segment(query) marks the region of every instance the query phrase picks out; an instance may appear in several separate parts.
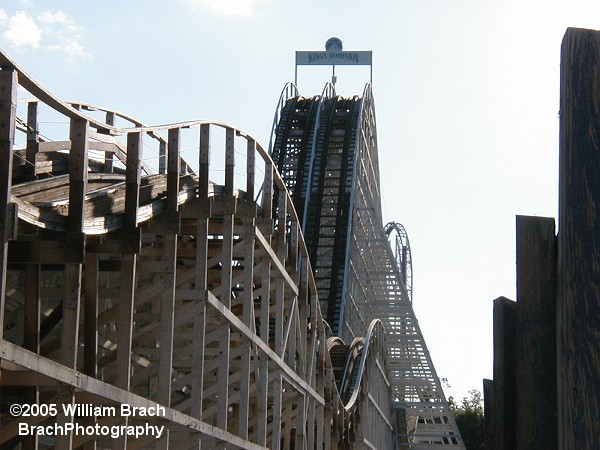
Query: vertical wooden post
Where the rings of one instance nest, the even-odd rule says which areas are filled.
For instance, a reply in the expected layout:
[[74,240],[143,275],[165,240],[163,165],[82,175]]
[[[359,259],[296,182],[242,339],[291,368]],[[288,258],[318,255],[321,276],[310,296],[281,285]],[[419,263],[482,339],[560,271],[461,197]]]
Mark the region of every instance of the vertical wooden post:
[[26,157],[26,161],[25,170],[29,179],[36,179],[36,161],[39,150],[38,121],[38,102],[28,102],[27,121],[27,134]]
[[[268,395],[269,376],[268,357],[265,353],[261,352],[259,358],[259,379],[257,384],[258,411],[256,424],[257,434],[256,442],[260,445],[266,445],[267,441]],[[269,337],[270,297],[271,287],[270,283],[271,275],[271,262],[265,261],[262,268],[261,283],[260,329],[260,337],[265,343],[269,344]]]
[[[163,274],[167,278],[165,288],[161,296],[161,320],[160,343],[159,372],[159,386],[157,402],[167,407],[171,407],[172,374],[173,360],[174,324],[176,279],[177,234],[166,234],[164,238],[163,249],[163,258],[170,272]],[[161,448],[166,450],[170,448],[170,431],[167,427],[164,434],[156,448]]]
[[199,164],[199,183],[198,194],[199,198],[203,199],[208,197],[209,177],[210,149],[210,124],[202,124],[200,128]]
[[98,286],[99,264],[98,255],[94,253],[87,253],[85,257],[85,283],[84,287],[85,291],[84,328],[84,373],[92,377],[97,377],[98,327]]
[[0,339],[3,339],[6,290],[7,260],[8,243],[11,221],[9,217],[10,206],[10,196],[12,180],[13,156],[13,148],[16,114],[17,90],[17,74],[15,70],[3,68],[0,72]]
[[515,379],[516,302],[503,297],[494,300],[493,319],[494,361],[493,373],[494,377],[494,430],[495,444],[498,449],[508,450],[516,448],[515,435],[515,398],[516,394]]
[[71,232],[81,233],[83,231],[84,219],[84,210],[85,194],[87,183],[88,151],[89,133],[89,125],[87,121],[82,119],[72,119],[70,132],[72,144],[69,154],[69,203],[68,230]]
[[599,337],[600,303],[598,296],[600,289],[600,217],[598,213],[600,201],[600,144],[598,140],[600,133],[600,32],[569,28],[564,36],[561,53],[559,192],[558,285],[557,307],[558,381],[559,449],[573,449],[596,448],[600,438],[600,385],[599,381],[600,367]]
[[248,139],[247,144],[247,164],[246,173],[247,177],[246,192],[248,201],[253,201],[255,192],[254,186],[255,182],[255,163],[256,145],[256,141]]
[[142,134],[139,132],[128,133],[127,140],[126,175],[125,219],[125,225],[129,228],[136,228],[137,224],[137,218],[139,203],[139,190],[141,181],[141,177],[142,139]]
[[[255,241],[254,226],[254,219],[249,219],[245,221],[243,238],[244,246],[244,268],[243,291],[243,322],[250,330],[254,329],[254,257],[254,247]],[[252,344],[248,340],[247,347],[243,352],[240,358],[240,371],[241,375],[240,380],[239,422],[238,435],[244,439],[248,439],[249,419],[250,377],[250,359]]]
[[484,410],[484,428],[485,444],[484,448],[487,450],[503,450],[498,448],[495,446],[494,425],[494,406],[495,402],[494,395],[494,381],[489,379],[484,379],[483,382]]
[[525,450],[536,448],[557,448],[556,392],[556,244],[554,219],[549,218],[516,216],[517,266],[516,382],[516,434],[517,448]]
[[[87,252],[85,256],[84,305],[84,356],[83,371],[86,375],[96,378],[98,374],[98,311],[99,313],[98,304],[99,297],[98,293],[99,267],[99,261],[98,254]],[[96,450],[96,440],[92,439],[82,445],[84,450]],[[95,426],[97,422],[97,417],[88,417],[84,419],[86,426]]]
[[177,211],[178,207],[179,184],[180,168],[180,131],[179,127],[174,129],[170,129],[168,133],[168,147],[167,170],[167,208],[171,211]]
[[[24,293],[25,310],[24,343],[23,347],[39,355],[40,347],[40,318],[41,314],[40,295],[40,265],[36,263],[25,264]],[[35,386],[25,388],[24,397],[25,401],[29,404],[39,404],[39,388]],[[34,449],[38,448],[39,437],[36,435],[24,438],[23,445],[23,449]]]
[[263,184],[263,216],[265,219],[269,219],[272,217],[273,209],[273,188],[274,168],[272,163],[266,163],[265,168],[265,178]]
[[[119,315],[117,321],[117,349],[115,383],[117,387],[129,391],[131,382],[131,349],[134,323],[133,322],[134,315],[137,266],[137,254],[122,254],[121,263],[119,310]],[[124,225],[126,230],[135,230],[137,226],[137,221],[139,202],[139,192],[141,181],[141,163],[143,143],[141,132],[132,132],[127,135],[126,176],[125,184],[126,188],[125,197]],[[123,436],[114,442],[114,448],[127,448],[127,436]],[[124,424],[128,423],[127,417]]]
[[166,174],[167,170],[167,146],[166,142],[162,141],[160,141],[159,146],[159,174]]
[[208,235],[210,211],[209,194],[210,133],[210,124],[202,124],[200,128],[199,151],[199,176],[198,197],[201,202],[205,202],[206,210],[197,219],[196,244],[196,261],[195,288],[197,299],[198,310],[195,316],[193,328],[193,351],[192,376],[191,416],[202,419],[203,403],[203,393],[205,340],[207,303],[206,296],[207,283]]
[[[222,429],[227,430],[227,420],[229,401],[229,369],[230,339],[231,329],[227,320],[222,318],[221,322],[222,332],[219,343],[218,386],[218,397],[217,426]],[[234,218],[233,214],[226,213],[223,219],[221,262],[222,266],[221,272],[220,301],[224,304],[227,309],[231,309],[232,281],[232,258]]]
[[[114,152],[110,151],[106,151],[105,154],[105,164],[104,162],[105,167],[104,169],[106,173],[113,173],[114,156]],[[107,112],[105,121],[107,125],[114,126],[115,124],[115,112]]]
[[233,195],[234,187],[234,170],[235,158],[234,139],[234,131],[231,127],[226,129],[225,158],[225,195]]
[[[85,239],[83,232],[85,216],[85,196],[87,184],[89,125],[85,119],[73,118],[71,122],[70,132],[71,148],[69,155],[69,211],[67,219],[67,233],[65,245],[69,245],[68,239]],[[64,293],[61,332],[61,363],[72,369],[77,369],[77,356],[79,333],[79,321],[81,305],[82,279],[82,263],[65,264],[65,289]],[[57,436],[56,445],[61,448],[71,449],[73,443],[72,434]],[[57,420],[59,424],[73,423],[73,417],[59,413]],[[70,387],[70,404],[75,402],[74,390]]]
[[193,328],[193,348],[192,377],[191,416],[202,419],[203,399],[204,362],[205,342],[206,320],[206,305],[208,242],[208,236],[209,218],[197,218],[196,247],[195,294],[197,297],[197,302],[198,310],[195,316]]

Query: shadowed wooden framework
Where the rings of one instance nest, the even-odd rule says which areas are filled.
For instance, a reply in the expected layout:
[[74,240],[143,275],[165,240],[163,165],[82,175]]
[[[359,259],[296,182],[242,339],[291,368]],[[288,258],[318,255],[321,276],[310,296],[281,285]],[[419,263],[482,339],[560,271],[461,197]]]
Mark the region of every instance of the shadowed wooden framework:
[[[373,321],[361,342],[360,377],[342,393],[340,362],[333,361],[329,350],[343,344],[331,337],[321,316],[315,283],[293,203],[270,157],[251,135],[228,124],[200,121],[150,127],[122,113],[81,103],[65,103],[44,89],[5,55],[0,53],[0,252],[0,446],[28,448],[103,448],[107,447],[210,448],[394,448],[394,433],[383,324]],[[80,427],[165,426],[160,437],[148,432],[138,438],[71,432],[55,436],[19,435],[23,423],[29,426]],[[138,414],[82,414],[75,416],[64,414],[61,405],[137,406]],[[58,413],[15,418],[7,408],[12,404],[59,405]],[[21,101],[16,94],[18,85],[34,98]],[[156,417],[140,414],[158,406],[165,407]],[[275,188],[279,191],[277,209],[272,208]]]

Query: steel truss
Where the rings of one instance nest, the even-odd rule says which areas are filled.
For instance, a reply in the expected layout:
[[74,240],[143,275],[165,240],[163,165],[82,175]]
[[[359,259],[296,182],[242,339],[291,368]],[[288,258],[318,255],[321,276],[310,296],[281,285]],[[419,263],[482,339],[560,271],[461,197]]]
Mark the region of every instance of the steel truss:
[[[115,447],[289,449],[356,448],[393,449],[395,436],[385,338],[382,322],[371,322],[358,340],[346,343],[332,336],[321,315],[315,278],[292,198],[268,153],[247,132],[223,123],[200,121],[151,127],[115,110],[64,102],[41,87],[6,55],[0,52],[0,252],[0,446],[30,448],[102,448]],[[21,436],[18,431],[24,422],[31,426],[166,426],[160,439],[147,433],[135,439],[121,435],[114,439],[101,433]],[[96,407],[138,407],[138,414],[62,414],[63,404]],[[58,405],[59,413],[17,418],[7,409],[10,404]],[[39,120],[40,110],[66,123],[64,129],[45,128]],[[346,345],[353,350],[342,366],[328,350]],[[191,165],[182,158],[191,132],[197,160]],[[19,85],[35,98],[25,102],[16,97]],[[153,417],[139,413],[159,407],[161,412]],[[150,150],[156,150],[156,160],[143,156]],[[255,201],[259,193],[263,198],[261,207]]]

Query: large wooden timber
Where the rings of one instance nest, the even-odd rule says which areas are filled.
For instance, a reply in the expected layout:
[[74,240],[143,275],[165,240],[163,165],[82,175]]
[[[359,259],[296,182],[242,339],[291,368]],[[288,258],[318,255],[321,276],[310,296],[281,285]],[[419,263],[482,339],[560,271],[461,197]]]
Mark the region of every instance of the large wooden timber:
[[517,216],[516,224],[517,258],[516,350],[516,404],[515,408],[516,420],[516,448],[524,450],[535,448],[557,448],[556,389],[556,246],[555,221],[550,218]]
[[515,415],[514,408],[516,396],[516,381],[515,372],[516,362],[515,358],[516,342],[516,303],[504,297],[500,297],[494,300],[493,313],[493,319],[494,331],[493,335],[494,347],[494,362],[493,367],[494,379],[493,386],[494,392],[493,397],[494,403],[493,407],[494,417],[494,449],[516,449],[515,422]]
[[[598,206],[600,202],[600,95],[600,31],[569,28],[564,36],[561,53],[560,143],[559,154],[559,235],[554,237],[554,220],[545,218],[518,217],[517,224],[516,380],[516,397],[506,387],[506,377],[513,376],[512,369],[504,367],[497,373],[495,365],[493,382],[486,381],[487,392],[493,385],[493,409],[486,408],[486,420],[494,425],[494,448],[544,448],[573,449],[596,448],[600,439],[600,386],[597,381],[600,370],[599,334],[600,312],[600,255]],[[514,329],[494,320],[494,342],[510,342],[515,334]],[[494,362],[506,359],[506,347],[495,346]],[[517,420],[507,416],[507,408],[514,408]],[[499,304],[494,304],[495,317]],[[510,316],[506,312],[498,317]]]
[[597,377],[600,372],[599,331],[600,317],[600,240],[600,216],[597,211],[600,200],[600,145],[598,138],[600,131],[600,97],[599,93],[600,77],[600,31],[569,28],[564,36],[561,53],[561,76],[559,184],[558,293],[557,297],[558,349],[557,371],[558,381],[559,449],[595,448],[600,440],[600,384]]

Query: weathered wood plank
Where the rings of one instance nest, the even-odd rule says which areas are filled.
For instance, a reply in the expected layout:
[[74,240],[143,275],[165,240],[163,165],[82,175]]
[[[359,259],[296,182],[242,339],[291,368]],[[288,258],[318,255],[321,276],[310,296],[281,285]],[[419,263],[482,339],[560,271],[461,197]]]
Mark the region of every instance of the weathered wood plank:
[[484,410],[484,421],[485,449],[488,450],[503,450],[498,448],[495,446],[494,429],[495,431],[494,420],[495,416],[494,411],[494,406],[495,402],[494,395],[494,381],[489,379],[484,379],[483,382]]
[[202,414],[203,404],[205,344],[206,320],[206,315],[207,309],[206,305],[205,294],[207,287],[207,265],[208,239],[209,219],[204,217],[197,220],[196,237],[196,267],[194,277],[194,287],[196,298],[195,302],[197,306],[197,314],[194,319],[193,334],[194,332],[193,347],[193,364],[192,371],[193,377],[191,398],[192,402],[190,414],[194,417],[201,418]]
[[126,182],[125,207],[125,226],[135,228],[137,224],[139,201],[139,195],[141,179],[141,163],[143,143],[141,133],[128,133],[127,138]]
[[234,167],[235,159],[234,136],[234,130],[231,128],[227,128],[226,131],[225,154],[225,195],[229,196],[233,195],[234,187]]
[[558,289],[557,303],[558,343],[558,380],[559,448],[570,449],[595,448],[600,440],[600,386],[598,375],[600,371],[599,330],[600,316],[600,303],[597,296],[600,291],[600,242],[598,238],[600,223],[600,145],[598,138],[600,130],[600,31],[569,28],[563,38],[561,54],[559,188]]
[[255,190],[254,186],[255,180],[256,148],[256,141],[251,139],[247,140],[247,151],[246,156],[247,160],[246,177],[247,175],[246,191],[247,197],[250,201],[254,200]]
[[[243,289],[243,323],[251,330],[255,328],[254,303],[254,248],[255,244],[254,229],[254,221],[251,219],[246,221],[245,229],[243,234],[244,260]],[[252,346],[248,346],[243,352],[240,358],[240,397],[238,435],[244,439],[248,438],[249,411],[250,397],[251,354]]]
[[25,172],[28,179],[36,179],[36,160],[40,145],[38,133],[38,102],[28,102],[27,117],[27,133],[26,158]]
[[70,132],[72,144],[69,154],[69,213],[67,221],[67,230],[73,232],[82,232],[85,219],[85,195],[87,188],[88,153],[89,131],[89,124],[86,120],[72,119]]
[[85,256],[85,278],[84,287],[85,291],[84,304],[84,373],[93,377],[97,376],[98,329],[98,292],[99,262],[98,255],[94,253],[87,253]]
[[548,448],[557,448],[556,385],[556,243],[554,218],[516,216],[517,272],[516,377],[516,435],[517,449]]
[[13,158],[13,147],[16,113],[17,91],[17,72],[4,67],[0,72],[0,340],[4,331],[4,320],[6,285],[8,242],[10,231],[9,209],[12,180]]
[[170,129],[168,135],[168,147],[167,170],[167,208],[171,211],[177,211],[178,207],[179,184],[180,170],[180,128]]
[[209,175],[210,153],[210,124],[202,124],[200,128],[199,157],[199,182],[198,195],[200,199],[204,199],[208,197],[209,191]]
[[515,351],[516,345],[516,302],[503,297],[494,300],[493,315],[494,365],[493,363],[494,385],[494,435],[496,448],[505,450],[516,449],[515,433],[516,429],[515,419],[516,389]]

